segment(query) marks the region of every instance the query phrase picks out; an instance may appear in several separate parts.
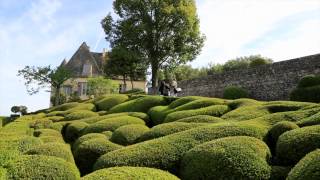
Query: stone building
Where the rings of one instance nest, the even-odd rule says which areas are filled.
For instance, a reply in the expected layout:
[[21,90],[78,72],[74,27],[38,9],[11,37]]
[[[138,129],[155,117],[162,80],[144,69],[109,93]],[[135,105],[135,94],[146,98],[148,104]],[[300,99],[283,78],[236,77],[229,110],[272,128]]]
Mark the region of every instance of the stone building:
[[[87,92],[88,92],[88,85],[87,87],[88,78],[93,77],[104,76],[104,71],[103,69],[105,64],[106,56],[108,56],[107,52],[98,53],[100,52],[91,52],[89,47],[84,41],[74,54],[69,61],[63,60],[60,66],[64,66],[71,71],[74,77],[66,81],[63,86],[61,90],[66,96],[66,97],[70,97],[71,95],[75,94],[81,98],[79,99],[89,99]],[[131,85],[126,87],[125,88],[121,75],[120,77],[111,79],[119,83],[119,91],[122,92],[127,90],[131,90]],[[133,82],[133,88],[146,89],[146,80],[138,80]],[[51,94],[52,97],[55,94]]]

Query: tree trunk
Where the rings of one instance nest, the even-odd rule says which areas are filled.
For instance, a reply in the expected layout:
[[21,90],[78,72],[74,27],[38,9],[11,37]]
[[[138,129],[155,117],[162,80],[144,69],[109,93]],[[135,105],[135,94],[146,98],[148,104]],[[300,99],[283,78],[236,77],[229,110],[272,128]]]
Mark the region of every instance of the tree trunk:
[[159,66],[157,62],[153,62],[151,66],[152,70],[152,86],[154,96],[156,93],[157,95],[158,89],[158,72]]
[[123,91],[124,93],[126,90],[127,85],[126,80],[126,75],[123,75],[124,88]]
[[55,98],[55,102],[54,106],[55,106],[59,105],[60,101],[60,88],[61,90],[60,86],[58,86],[56,87]]
[[132,77],[130,78],[131,84],[131,89],[134,89],[133,78]]

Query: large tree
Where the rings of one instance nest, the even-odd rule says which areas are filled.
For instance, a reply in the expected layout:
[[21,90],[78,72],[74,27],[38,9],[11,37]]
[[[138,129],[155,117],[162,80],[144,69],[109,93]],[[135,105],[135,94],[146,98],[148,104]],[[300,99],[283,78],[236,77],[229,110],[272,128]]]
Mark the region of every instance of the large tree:
[[54,105],[58,105],[60,101],[60,92],[62,85],[64,82],[72,77],[72,73],[67,69],[64,67],[60,66],[56,68],[51,68],[50,66],[40,67],[29,66],[25,66],[25,68],[21,70],[18,71],[18,76],[22,76],[26,81],[25,84],[27,88],[27,92],[31,95],[38,93],[41,89],[48,88],[52,87],[51,88],[55,90],[55,101]]
[[106,38],[110,43],[112,47],[120,45],[130,49],[135,49],[152,69],[152,86],[154,90],[157,86],[158,76],[158,71],[164,64],[182,64],[192,60],[199,54],[204,42],[204,36],[200,33],[199,26],[199,19],[197,15],[195,1],[193,0],[115,0],[113,4],[114,10],[118,16],[117,20],[114,21],[110,14],[102,20],[102,25],[106,34]]

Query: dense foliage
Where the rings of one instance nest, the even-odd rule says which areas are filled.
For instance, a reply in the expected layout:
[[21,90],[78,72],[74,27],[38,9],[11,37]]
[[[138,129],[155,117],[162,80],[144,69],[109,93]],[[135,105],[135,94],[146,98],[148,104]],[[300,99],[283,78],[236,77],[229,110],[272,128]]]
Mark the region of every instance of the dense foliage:
[[316,102],[320,102],[320,76],[309,75],[304,77],[299,81],[297,88],[292,91],[290,95],[290,99],[296,101]]
[[263,102],[245,98],[233,100],[192,96],[179,98],[168,98],[157,96],[116,94],[100,97],[87,102],[76,102],[63,104],[28,115],[22,116],[12,122],[7,122],[0,129],[0,179],[140,179],[278,179],[319,179],[320,105],[316,103],[285,101]]

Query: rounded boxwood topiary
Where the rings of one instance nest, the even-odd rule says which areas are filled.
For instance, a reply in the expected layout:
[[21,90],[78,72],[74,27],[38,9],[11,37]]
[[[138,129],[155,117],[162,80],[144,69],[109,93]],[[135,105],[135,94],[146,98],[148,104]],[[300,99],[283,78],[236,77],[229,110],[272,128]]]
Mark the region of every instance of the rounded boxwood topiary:
[[122,147],[122,146],[113,143],[105,139],[97,138],[93,139],[92,139],[85,141],[78,145],[76,149],[74,149],[74,156],[77,166],[79,169],[82,175],[88,174],[88,173],[92,172],[92,168],[97,159],[102,155],[108,152],[109,152],[113,151]]
[[189,117],[199,115],[209,115],[219,117],[226,113],[230,110],[228,106],[224,105],[212,105],[214,106],[210,106],[193,110],[186,110],[174,112],[167,115],[164,121],[165,123],[170,122],[176,121],[186,117]]
[[311,180],[320,179],[320,151],[319,149],[309,153],[295,165],[288,175],[288,176],[287,180]]
[[95,106],[96,104],[98,110],[108,111],[113,107],[124,102],[128,99],[128,97],[127,95],[123,95],[120,94],[116,95],[111,95],[107,96],[104,98],[96,102],[95,101]]
[[66,116],[64,120],[65,121],[77,120],[91,117],[100,116],[96,113],[88,110],[78,110],[74,111]]
[[320,85],[320,76],[308,75],[303,77],[299,80],[298,87],[298,88],[302,88],[315,86]]
[[242,87],[234,86],[230,86],[226,87],[223,91],[223,98],[228,99],[232,99],[247,98],[248,96],[248,92],[244,89]]
[[68,142],[74,142],[81,134],[82,130],[86,128],[88,125],[87,123],[81,122],[74,122],[70,124],[66,127],[65,136],[65,140]]
[[7,174],[7,170],[4,168],[0,167],[0,179],[4,179],[3,180],[7,179],[6,172]]
[[302,88],[297,88],[293,90],[290,94],[290,100],[295,101],[313,102],[318,103],[320,102],[320,85],[316,85],[318,86],[314,86]]
[[130,124],[132,125],[128,125],[122,126],[115,130],[112,135],[110,139],[112,142],[123,145],[130,145],[135,143],[135,142],[140,136],[149,131],[149,129],[147,126],[139,124]]
[[141,136],[137,141],[140,142],[148,140],[154,139],[172,134],[183,131],[202,126],[206,124],[194,123],[175,122],[171,122],[173,123],[166,123],[155,126]]
[[51,136],[62,137],[62,135],[57,131],[53,129],[37,129],[39,130],[35,130],[33,134],[35,137],[47,136]]
[[169,170],[171,172],[177,173],[178,164],[180,161],[184,153],[195,146],[211,140],[229,136],[251,136],[263,139],[267,131],[257,126],[248,125],[226,124],[228,125],[216,124],[206,126],[203,126],[185,131],[169,135],[164,137],[151,140],[124,147],[120,149],[110,152],[100,157],[94,165],[95,170],[109,167],[120,166],[137,166],[152,167],[165,170]]
[[105,134],[97,133],[90,133],[85,135],[84,135],[80,137],[73,143],[72,148],[73,150],[77,149],[78,146],[82,143],[91,139],[100,139],[107,140],[108,138]]
[[185,96],[187,97],[182,97],[174,101],[167,106],[171,109],[173,109],[177,107],[190,102],[196,100],[204,98],[200,96]]
[[69,145],[60,143],[48,143],[36,146],[35,146],[27,151],[26,150],[25,154],[32,155],[38,155],[53,156],[61,158],[69,162],[74,163],[74,159]]
[[105,135],[108,140],[110,139],[113,133],[112,131],[104,131],[100,133],[104,135]]
[[297,122],[297,125],[301,126],[299,127],[309,126],[316,125],[320,125],[320,112],[317,113],[313,115],[302,119]]
[[125,102],[121,104],[117,105],[110,109],[110,113],[129,112],[142,112],[147,113],[149,109],[155,106],[164,105],[166,105],[166,99],[165,101],[164,97],[158,96],[145,96],[136,99]]
[[88,126],[88,127],[83,130],[83,134],[94,133],[100,133],[104,131],[113,131],[122,126],[132,124],[140,124],[145,125],[145,121],[142,120],[142,119],[130,116],[121,116],[119,117],[109,118],[95,123]]
[[157,180],[180,180],[177,177],[167,172],[158,169],[143,167],[129,167],[123,166],[125,167],[116,167],[99,170],[87,175],[82,178],[84,180],[94,180],[99,179],[110,180],[114,179],[121,180],[129,180],[127,179],[134,180],[148,179]]
[[293,165],[295,164],[308,153],[318,148],[320,148],[320,125],[316,125],[314,126],[310,126],[292,130],[284,133],[280,136],[277,142],[276,149],[276,155],[280,163],[284,165]]
[[63,120],[65,118],[61,116],[48,116],[50,117],[46,117],[53,122],[58,122]]
[[292,122],[286,121],[280,121],[272,126],[271,129],[269,129],[267,136],[267,143],[271,149],[273,151],[280,135],[288,131],[299,128],[299,126]]
[[7,170],[7,175],[8,179],[36,179],[40,180],[55,179],[59,179],[80,180],[80,175],[78,170],[75,165],[64,160],[63,159],[50,156],[34,155],[26,155],[22,156],[8,165]]
[[259,179],[269,179],[271,171],[271,168],[267,162],[271,156],[268,146],[262,141],[253,137],[241,136],[236,136],[234,137],[230,137],[222,138],[199,145],[190,150],[183,156],[181,164],[181,170],[180,172],[182,179],[223,179],[250,179],[254,180]]
[[196,115],[198,116],[194,116],[180,119],[180,120],[174,122],[179,122],[196,123],[218,123],[225,122],[225,120],[221,119],[222,118],[206,115]]

